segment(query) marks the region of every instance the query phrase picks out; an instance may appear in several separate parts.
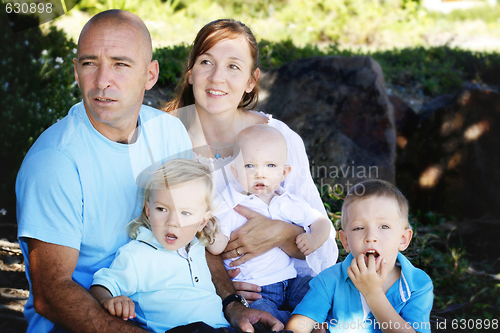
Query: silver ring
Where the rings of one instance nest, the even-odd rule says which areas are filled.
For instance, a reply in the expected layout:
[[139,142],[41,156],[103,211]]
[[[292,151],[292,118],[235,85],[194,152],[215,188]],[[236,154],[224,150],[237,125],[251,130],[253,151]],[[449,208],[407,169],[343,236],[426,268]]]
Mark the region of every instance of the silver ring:
[[239,248],[236,248],[235,251],[238,256],[242,256],[241,255],[239,251]]

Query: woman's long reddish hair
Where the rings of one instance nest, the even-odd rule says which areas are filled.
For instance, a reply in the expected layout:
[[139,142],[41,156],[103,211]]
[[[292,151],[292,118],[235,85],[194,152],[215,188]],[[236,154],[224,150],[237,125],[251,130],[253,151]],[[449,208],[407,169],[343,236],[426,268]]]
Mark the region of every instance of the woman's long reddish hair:
[[198,33],[193,44],[189,59],[188,65],[176,89],[176,94],[173,100],[167,103],[162,109],[167,112],[170,112],[195,103],[195,100],[192,86],[188,81],[188,73],[193,67],[198,56],[206,52],[219,42],[225,39],[235,39],[243,35],[248,42],[253,64],[251,72],[251,76],[255,79],[256,84],[253,90],[249,93],[245,92],[237,108],[250,108],[257,104],[259,87],[257,78],[254,75],[258,65],[259,54],[257,42],[253,34],[249,28],[241,22],[231,19],[220,19],[211,22],[204,26]]

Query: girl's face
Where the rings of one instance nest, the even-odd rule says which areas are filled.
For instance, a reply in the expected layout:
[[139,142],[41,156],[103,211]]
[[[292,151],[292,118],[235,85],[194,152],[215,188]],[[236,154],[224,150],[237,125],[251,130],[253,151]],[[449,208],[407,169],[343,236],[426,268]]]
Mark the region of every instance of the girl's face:
[[260,72],[257,68],[254,79],[251,74],[254,65],[248,42],[243,36],[233,39],[225,39],[219,42],[205,53],[198,56],[192,68],[188,73],[188,81],[193,87],[195,102],[198,112],[207,112],[212,114],[230,111],[236,111],[244,93],[248,93],[252,91],[256,84]]
[[168,189],[161,189],[153,190],[149,201],[145,203],[146,214],[149,218],[153,234],[157,241],[167,250],[174,251],[187,245],[199,231],[203,229],[211,216],[206,201],[206,186],[203,180],[195,180],[186,183],[171,187]]

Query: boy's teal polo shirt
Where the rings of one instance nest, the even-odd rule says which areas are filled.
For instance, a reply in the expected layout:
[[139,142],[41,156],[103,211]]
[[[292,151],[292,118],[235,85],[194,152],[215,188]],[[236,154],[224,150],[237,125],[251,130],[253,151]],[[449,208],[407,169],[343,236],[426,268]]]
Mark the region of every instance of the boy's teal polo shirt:
[[[350,253],[344,261],[323,271],[310,282],[311,287],[309,291],[293,313],[306,316],[320,323],[328,322],[330,332],[362,331],[367,332],[382,332],[381,328],[386,328],[389,323],[378,323],[370,311],[367,319],[363,320],[364,314],[360,294],[349,277],[347,271],[354,257]],[[430,277],[423,271],[413,266],[404,255],[398,253],[396,264],[401,266],[401,277],[391,287],[386,294],[387,298],[394,308],[408,324],[418,332],[430,332],[430,314],[433,303],[433,286]]]

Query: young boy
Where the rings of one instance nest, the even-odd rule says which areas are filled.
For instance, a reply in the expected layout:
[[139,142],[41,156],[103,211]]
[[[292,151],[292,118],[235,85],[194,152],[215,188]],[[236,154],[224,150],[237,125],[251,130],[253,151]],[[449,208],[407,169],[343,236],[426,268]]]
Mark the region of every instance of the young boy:
[[[333,226],[328,218],[309,206],[304,200],[285,191],[280,185],[292,169],[287,164],[287,149],[286,140],[279,130],[267,125],[255,125],[245,128],[237,137],[235,143],[235,164],[230,168],[244,191],[238,191],[230,185],[222,194],[224,204],[215,214],[220,221],[222,233],[216,236],[217,242],[207,247],[210,252],[217,254],[223,251],[227,244],[232,231],[245,224],[246,219],[232,209],[239,204],[247,207],[272,219],[277,219],[310,228],[310,233],[303,233],[297,236],[296,241],[297,247],[306,258],[312,269],[318,272],[326,267],[321,267],[321,261],[314,257],[314,251],[326,241]],[[240,268],[240,273],[232,280],[246,282],[262,286],[261,299],[252,302],[251,307],[269,312],[285,324],[288,320],[291,312],[308,290],[308,283],[311,277],[297,277],[297,272],[289,255],[279,248],[275,248],[236,267],[231,266],[232,259],[225,260],[226,269]]]
[[429,319],[433,301],[433,289],[432,282],[426,273],[414,267],[400,251],[406,250],[413,234],[408,221],[408,203],[399,190],[391,184],[380,180],[369,180],[353,186],[347,195],[342,208],[342,229],[339,233],[341,241],[346,251],[350,253],[344,261],[322,272],[311,281],[309,291],[295,310],[286,328],[295,332],[308,332],[326,321],[331,332],[335,331],[402,332],[430,332]]

